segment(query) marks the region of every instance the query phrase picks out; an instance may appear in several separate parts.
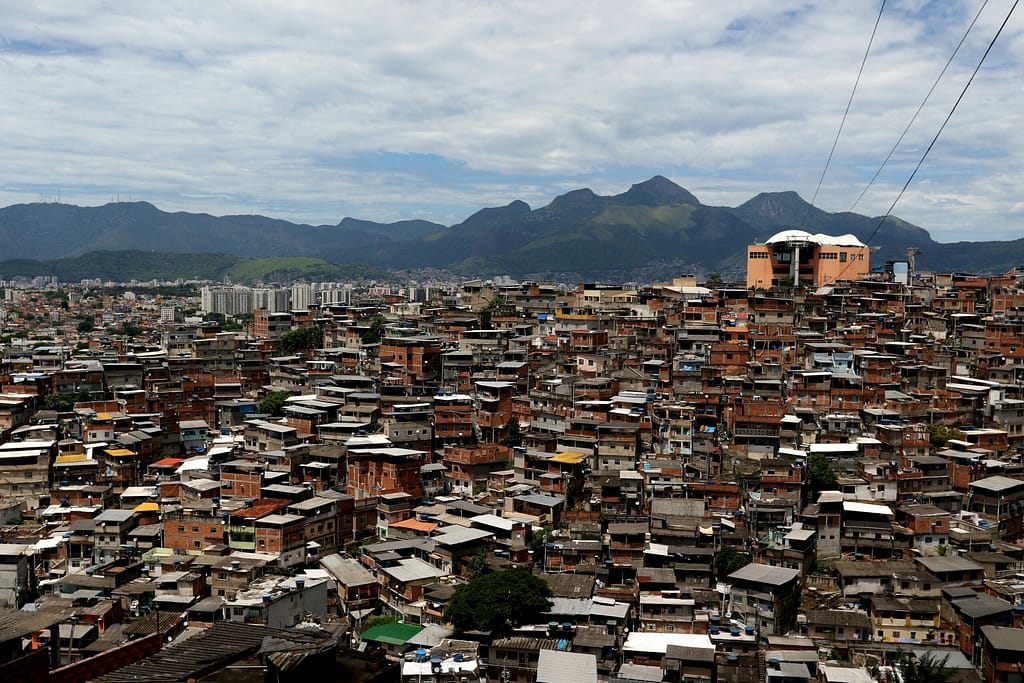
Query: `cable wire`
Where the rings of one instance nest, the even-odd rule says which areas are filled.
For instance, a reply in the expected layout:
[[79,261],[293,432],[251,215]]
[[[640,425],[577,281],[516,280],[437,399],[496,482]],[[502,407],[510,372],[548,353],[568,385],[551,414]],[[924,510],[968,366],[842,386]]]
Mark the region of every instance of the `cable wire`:
[[848,210],[849,214],[853,212],[877,179],[900,145],[918,117],[966,40],[989,0],[984,0],[952,53],[919,106],[883,161],[860,194]]
[[838,130],[822,172],[819,178],[815,191],[800,223],[801,228],[807,219],[810,209],[814,206],[833,157],[846,122],[868,57],[886,4],[886,0],[882,0],[871,34],[868,44],[863,57]]
[[[891,215],[893,210],[904,194],[960,104],[1012,15],[1021,0],[1015,0],[999,28],[993,37],[954,104],[905,183],[885,214],[880,219],[864,244],[869,245],[884,223]],[[835,279],[839,280],[852,263],[848,264]]]

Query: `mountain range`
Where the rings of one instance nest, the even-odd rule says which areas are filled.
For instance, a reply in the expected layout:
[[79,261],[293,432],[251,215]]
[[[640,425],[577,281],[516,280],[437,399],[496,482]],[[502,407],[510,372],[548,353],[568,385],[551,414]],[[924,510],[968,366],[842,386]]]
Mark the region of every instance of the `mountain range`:
[[[1024,261],[1024,241],[938,243],[923,229],[891,216],[878,228],[879,219],[852,213],[828,213],[808,204],[795,192],[763,193],[736,207],[705,206],[691,192],[657,175],[618,195],[600,196],[588,189],[573,190],[536,209],[517,199],[506,206],[481,209],[458,224],[447,226],[422,220],[379,223],[347,217],[335,225],[306,225],[255,215],[214,215],[163,211],[146,202],[113,203],[91,208],[53,203],[19,204],[0,209],[0,254],[17,261],[19,274],[47,266],[58,259],[74,259],[77,273],[88,271],[89,252],[133,251],[132,259],[146,261],[146,253],[224,254],[241,258],[312,257],[334,264],[364,264],[383,271],[441,267],[462,276],[509,275],[593,279],[634,279],[638,274],[663,276],[691,272],[743,273],[746,245],[789,227],[830,234],[850,233],[878,248],[872,264],[903,258],[908,247],[921,249],[917,268],[947,271],[1002,272]],[[11,262],[0,262],[0,275],[12,275]]]

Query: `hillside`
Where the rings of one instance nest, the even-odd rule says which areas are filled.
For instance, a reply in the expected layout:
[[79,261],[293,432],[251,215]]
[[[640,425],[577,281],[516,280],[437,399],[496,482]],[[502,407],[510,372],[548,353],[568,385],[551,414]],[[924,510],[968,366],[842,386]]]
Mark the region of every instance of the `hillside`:
[[[327,277],[338,264],[362,264],[377,269],[445,268],[464,275],[563,276],[567,278],[629,279],[639,274],[657,275],[720,270],[735,273],[743,268],[745,245],[783,229],[796,228],[831,234],[851,233],[866,241],[879,225],[879,219],[852,213],[828,213],[809,205],[795,192],[761,193],[737,207],[710,206],[666,178],[656,176],[617,195],[603,196],[585,188],[563,194],[544,207],[533,208],[518,199],[505,206],[481,209],[458,224],[446,226],[419,219],[383,224],[347,217],[335,225],[311,226],[259,216],[226,216],[162,211],[146,202],[118,203],[89,208],[60,204],[20,204],[0,209],[0,252],[16,262],[3,263],[0,273],[10,275],[40,267],[24,261],[52,260],[68,276],[129,276],[142,254],[204,253],[203,257],[152,259],[139,272],[173,273],[173,277],[224,276],[241,259],[305,257],[316,261],[241,266],[236,275],[243,280],[277,278],[297,272],[316,278]],[[1024,261],[1024,241],[936,243],[925,230],[894,217],[886,220],[871,240],[875,265],[903,257],[908,246],[920,248],[919,269],[997,272]],[[79,261],[73,259],[98,250],[107,255]],[[112,253],[135,252],[118,263]]]
[[263,259],[252,259],[223,254],[170,253],[127,251],[99,251],[77,256],[46,261],[26,259],[0,261],[0,277],[55,275],[63,282],[73,282],[86,278],[100,278],[106,280],[123,281],[173,280],[177,279],[220,280],[226,278],[235,283],[266,282],[289,282],[297,279],[324,280],[390,279],[388,271],[358,264],[338,265],[321,259],[306,257],[275,257]]

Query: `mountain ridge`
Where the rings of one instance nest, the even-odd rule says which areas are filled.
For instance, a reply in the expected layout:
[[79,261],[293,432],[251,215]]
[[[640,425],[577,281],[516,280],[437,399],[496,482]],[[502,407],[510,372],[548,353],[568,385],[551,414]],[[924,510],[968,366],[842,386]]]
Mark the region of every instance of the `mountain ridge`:
[[244,258],[295,256],[318,258],[334,264],[359,263],[386,270],[445,268],[462,275],[540,275],[560,273],[589,277],[647,272],[652,263],[663,263],[675,273],[743,269],[746,245],[788,228],[833,234],[850,233],[865,241],[873,235],[873,265],[903,258],[907,247],[921,248],[918,269],[1004,271],[1024,260],[1024,241],[939,244],[926,230],[895,217],[881,219],[848,212],[829,213],[809,204],[795,191],[762,192],[736,207],[703,205],[694,194],[661,175],[636,183],[618,195],[598,195],[588,188],[569,190],[536,209],[518,199],[501,206],[481,208],[452,226],[414,218],[386,224],[347,216],[334,225],[309,225],[258,215],[215,216],[207,213],[167,212],[148,202],[118,202],[89,208],[65,204],[16,204],[0,209],[0,252],[10,259],[55,260],[103,250],[169,253],[222,253]]

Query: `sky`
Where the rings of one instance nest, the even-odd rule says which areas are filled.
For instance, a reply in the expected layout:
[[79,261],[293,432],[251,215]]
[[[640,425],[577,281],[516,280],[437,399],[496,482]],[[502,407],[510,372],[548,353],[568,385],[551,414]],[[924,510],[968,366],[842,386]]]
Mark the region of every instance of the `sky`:
[[[348,216],[384,222],[412,218],[455,224],[481,208],[523,200],[535,208],[572,189],[588,187],[599,194],[616,194],[658,173],[689,189],[705,204],[736,206],[761,192],[794,190],[809,201],[815,194],[879,12],[880,0],[614,1],[395,1],[279,0],[151,3],[77,0],[0,1],[0,205],[44,200],[93,206],[115,200],[149,201],[165,210],[267,216],[328,225]],[[1014,0],[888,0],[846,121],[815,204],[825,210],[883,215],[942,124]],[[1024,77],[1023,10],[1014,14],[894,214],[930,231],[940,241],[1019,238],[1024,211]],[[860,202],[855,204],[983,5],[980,18],[906,138]]]

